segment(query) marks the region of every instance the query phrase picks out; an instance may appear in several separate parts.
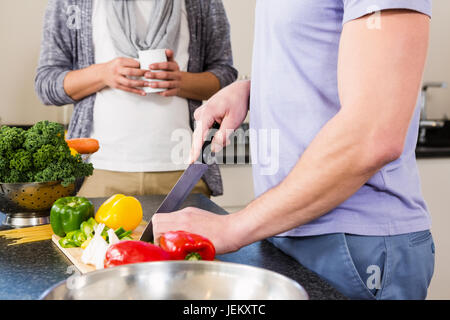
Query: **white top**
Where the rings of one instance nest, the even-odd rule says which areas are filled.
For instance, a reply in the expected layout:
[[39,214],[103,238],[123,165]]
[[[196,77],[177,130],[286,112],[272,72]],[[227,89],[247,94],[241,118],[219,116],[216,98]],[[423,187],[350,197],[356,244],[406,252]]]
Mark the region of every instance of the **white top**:
[[[143,97],[117,89],[107,88],[97,93],[94,108],[93,130],[91,137],[99,140],[101,149],[90,158],[95,169],[126,172],[176,171],[186,169],[187,151],[179,158],[180,142],[180,132],[190,137],[192,133],[189,122],[188,100],[178,97],[162,97],[156,94],[149,94]],[[118,57],[109,32],[103,3],[110,0],[93,0],[93,40],[96,63],[105,63]],[[183,0],[183,8],[179,42],[175,57],[182,71],[187,71],[189,56],[188,52],[190,39],[187,16],[185,5]],[[149,0],[136,0],[137,6],[137,22],[141,30],[147,30],[152,6]],[[183,139],[182,150],[189,150],[190,141]]]

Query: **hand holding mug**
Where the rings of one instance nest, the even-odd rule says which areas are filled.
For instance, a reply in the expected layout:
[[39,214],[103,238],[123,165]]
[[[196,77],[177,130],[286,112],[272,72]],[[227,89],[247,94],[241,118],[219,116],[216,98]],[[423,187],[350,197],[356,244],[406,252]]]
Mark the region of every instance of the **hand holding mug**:
[[158,81],[150,81],[148,87],[156,89],[164,89],[166,90],[157,94],[167,97],[173,96],[177,96],[180,92],[182,79],[182,71],[181,73],[178,63],[174,59],[174,52],[171,50],[166,50],[167,62],[154,63],[149,66],[149,71],[146,72],[144,76],[150,80],[160,80]]
[[134,80],[129,77],[143,77],[148,70],[140,70],[140,63],[134,59],[128,58],[117,58],[107,63],[103,64],[102,73],[102,78],[105,85],[109,87],[122,90],[128,92],[137,94],[141,96],[145,96],[147,94],[140,88],[149,87],[150,84],[144,80]]

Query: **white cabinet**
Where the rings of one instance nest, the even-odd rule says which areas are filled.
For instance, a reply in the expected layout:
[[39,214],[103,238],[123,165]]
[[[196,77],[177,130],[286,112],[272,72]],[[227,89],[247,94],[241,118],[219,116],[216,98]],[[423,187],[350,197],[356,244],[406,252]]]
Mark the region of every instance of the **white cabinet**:
[[428,299],[450,299],[450,216],[450,158],[444,158],[440,159],[419,159],[418,164],[422,185],[423,194],[429,208],[432,219],[432,231],[436,248],[436,263],[434,276],[430,287]]
[[230,213],[235,212],[243,208],[254,199],[252,169],[251,165],[222,165],[220,168],[224,186],[224,195],[222,196],[213,198],[213,201]]

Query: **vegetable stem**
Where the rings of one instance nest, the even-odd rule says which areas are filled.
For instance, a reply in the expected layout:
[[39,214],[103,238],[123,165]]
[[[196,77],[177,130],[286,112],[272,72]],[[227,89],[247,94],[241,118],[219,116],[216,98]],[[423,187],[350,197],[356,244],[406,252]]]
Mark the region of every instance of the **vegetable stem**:
[[199,253],[195,252],[192,252],[187,255],[186,254],[185,260],[192,261],[198,261],[202,260],[201,255]]

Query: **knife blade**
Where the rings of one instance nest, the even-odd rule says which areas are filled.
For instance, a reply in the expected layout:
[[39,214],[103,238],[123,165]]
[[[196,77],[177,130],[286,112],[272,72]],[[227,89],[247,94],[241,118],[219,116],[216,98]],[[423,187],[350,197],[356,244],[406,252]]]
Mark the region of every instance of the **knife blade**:
[[[156,213],[169,213],[178,210],[192,190],[208,169],[208,165],[201,163],[194,163],[189,166],[170,192],[166,197],[157,210]],[[150,242],[154,240],[153,235],[153,225],[151,219],[139,240],[143,241]]]
[[[202,154],[200,157],[201,162],[197,161],[189,166],[163,201],[155,213],[169,213],[178,210],[196,185],[208,169],[208,165],[216,162],[215,154],[210,152],[208,148],[212,142],[209,138],[204,144],[202,148]],[[152,242],[154,241],[153,232],[153,225],[151,219],[140,238],[141,241]],[[212,128],[218,130],[221,126],[215,122]]]

